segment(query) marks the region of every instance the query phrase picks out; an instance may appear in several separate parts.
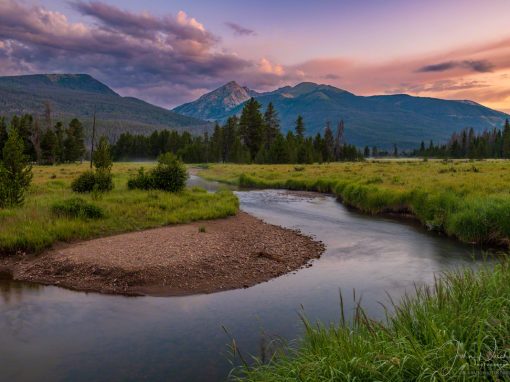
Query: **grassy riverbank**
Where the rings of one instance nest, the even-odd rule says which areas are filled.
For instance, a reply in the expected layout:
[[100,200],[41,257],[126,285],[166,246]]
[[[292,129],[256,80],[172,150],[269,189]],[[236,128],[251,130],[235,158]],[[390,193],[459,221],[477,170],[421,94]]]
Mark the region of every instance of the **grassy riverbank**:
[[211,165],[201,171],[200,175],[206,178],[249,187],[279,188],[333,193],[347,204],[371,214],[394,212],[414,214],[428,228],[444,232],[463,241],[489,244],[508,245],[510,236],[510,161],[427,161],[386,160],[349,163],[341,163],[314,165]]
[[[141,164],[131,163],[115,163],[112,170],[115,187],[113,191],[102,195],[78,194],[72,192],[70,188],[71,181],[88,168],[87,164],[78,165],[38,166],[33,168],[34,178],[24,206],[20,208],[4,209],[0,210],[0,254],[11,254],[19,251],[28,252],[37,252],[59,241],[67,242],[173,224],[206,219],[211,219],[234,215],[238,209],[238,200],[230,191],[222,191],[212,194],[200,189],[188,189],[176,194],[159,191],[128,190],[126,184],[130,176],[136,173]],[[104,217],[93,219],[55,214],[54,205],[75,197],[79,197],[96,207],[103,213]],[[143,164],[147,168],[152,164]]]
[[306,333],[296,348],[291,348],[279,354],[268,364],[259,364],[254,367],[237,370],[239,379],[250,381],[422,381],[456,381],[507,380],[510,373],[510,351],[508,339],[510,328],[510,268],[508,262],[496,266],[495,270],[487,268],[476,273],[471,270],[448,274],[437,282],[434,289],[418,288],[416,297],[406,297],[396,309],[396,313],[384,323],[372,322],[359,308],[354,320],[354,325],[342,322],[337,326],[313,325],[305,321]]

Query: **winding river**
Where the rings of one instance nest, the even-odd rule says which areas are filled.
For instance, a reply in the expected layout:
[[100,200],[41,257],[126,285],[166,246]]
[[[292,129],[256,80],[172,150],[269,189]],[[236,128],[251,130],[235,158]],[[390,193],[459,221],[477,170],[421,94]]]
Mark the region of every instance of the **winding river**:
[[[324,255],[311,266],[250,288],[203,295],[167,298],[145,297],[121,297],[71,291],[56,287],[0,280],[0,381],[140,381],[225,381],[231,367],[227,344],[233,335],[243,354],[260,354],[269,338],[296,339],[303,333],[298,314],[302,309],[311,321],[336,322],[339,317],[339,289],[343,294],[347,314],[353,310],[353,288],[371,318],[383,318],[383,310],[379,302],[388,303],[387,293],[397,300],[406,292],[412,293],[415,284],[431,283],[436,275],[447,269],[480,264],[481,251],[429,232],[414,223],[382,217],[369,217],[348,209],[330,196],[308,193],[296,193],[277,190],[237,192],[242,209],[270,223],[298,229],[323,241],[327,249]],[[220,185],[192,176],[190,184],[203,186],[210,190],[217,189]],[[228,336],[222,327],[228,328]]]

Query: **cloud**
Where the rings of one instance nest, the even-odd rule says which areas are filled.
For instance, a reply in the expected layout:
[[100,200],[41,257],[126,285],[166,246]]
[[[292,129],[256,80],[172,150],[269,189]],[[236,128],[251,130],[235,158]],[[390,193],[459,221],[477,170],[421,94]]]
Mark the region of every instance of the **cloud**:
[[495,66],[490,62],[486,60],[465,60],[463,61],[454,61],[444,62],[437,64],[427,65],[422,67],[417,70],[417,72],[440,72],[456,68],[461,68],[481,73],[492,72]]
[[236,23],[230,22],[225,22],[225,25],[229,27],[236,35],[243,36],[252,36],[257,35],[255,31],[242,26]]
[[[227,79],[245,79],[249,84],[266,83],[275,75],[282,75],[283,67],[276,65],[271,66],[272,70],[268,71],[257,62],[245,59],[222,49],[219,38],[207,30],[203,24],[181,11],[174,15],[155,15],[145,12],[139,13],[131,12],[97,1],[89,2],[77,1],[71,6],[83,16],[79,22],[71,22],[63,13],[51,11],[39,6],[28,6],[15,0],[0,0],[0,74],[22,74],[44,72],[86,72],[113,87],[166,106],[172,106],[188,100],[187,96],[194,94],[196,89],[208,88],[220,85]],[[162,90],[166,85],[168,89],[167,95]]]

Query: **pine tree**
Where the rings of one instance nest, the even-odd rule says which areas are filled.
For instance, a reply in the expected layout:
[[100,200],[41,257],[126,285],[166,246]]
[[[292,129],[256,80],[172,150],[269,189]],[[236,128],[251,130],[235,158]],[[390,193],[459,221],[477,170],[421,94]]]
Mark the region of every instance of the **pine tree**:
[[210,140],[210,161],[217,162],[224,161],[223,150],[223,130],[217,122],[214,128],[213,134]]
[[66,131],[66,137],[64,141],[64,155],[66,161],[71,162],[81,161],[85,152],[84,137],[83,125],[81,123],[78,119],[74,119],[69,123],[69,127]]
[[224,127],[224,136],[223,143],[224,161],[233,162],[235,157],[234,152],[234,146],[236,142],[236,138],[238,138],[238,118],[235,116],[228,118],[228,119]]
[[93,154],[93,163],[95,167],[98,171],[110,172],[113,164],[111,156],[111,151],[110,146],[108,140],[104,135],[100,139],[96,149]]
[[342,119],[337,126],[337,130],[335,139],[334,144],[334,159],[337,161],[346,158],[343,158],[342,149],[344,145],[344,123]]
[[57,163],[61,163],[65,162],[65,158],[64,135],[65,134],[62,122],[57,122],[54,128],[54,130],[56,138],[56,148],[55,152],[56,160]]
[[502,137],[502,154],[503,158],[510,158],[510,124],[508,119],[507,119],[504,126]]
[[266,149],[270,147],[274,142],[277,136],[280,132],[280,123],[277,112],[274,107],[271,101],[268,105],[266,110],[264,114],[264,121],[265,141],[265,145]]
[[335,144],[332,130],[331,130],[329,122],[328,122],[326,126],[324,135],[323,156],[323,160],[327,162],[330,162],[334,160],[334,144]]
[[46,165],[51,165],[55,164],[56,160],[57,144],[57,137],[54,131],[50,128],[51,129],[46,129],[41,138],[40,147],[40,163]]
[[1,161],[3,157],[3,153],[2,153],[4,145],[8,138],[6,121],[4,117],[0,117],[0,161]]
[[393,155],[394,157],[398,157],[399,156],[398,151],[398,149],[397,144],[394,144],[393,147]]
[[0,166],[0,207],[19,205],[23,204],[24,200],[24,195],[30,184],[32,179],[32,169],[27,156],[24,152],[24,146],[23,141],[16,128],[11,128],[8,138],[3,148],[3,160]]
[[370,156],[370,150],[369,146],[365,146],[364,151],[364,157],[367,158]]
[[296,121],[295,130],[297,138],[300,140],[301,143],[304,139],[305,133],[305,129],[303,117],[300,115],[299,114]]
[[261,104],[252,97],[245,105],[242,111],[240,122],[240,133],[242,141],[247,147],[250,153],[251,159],[253,160],[259,151],[263,140],[263,119],[260,110]]

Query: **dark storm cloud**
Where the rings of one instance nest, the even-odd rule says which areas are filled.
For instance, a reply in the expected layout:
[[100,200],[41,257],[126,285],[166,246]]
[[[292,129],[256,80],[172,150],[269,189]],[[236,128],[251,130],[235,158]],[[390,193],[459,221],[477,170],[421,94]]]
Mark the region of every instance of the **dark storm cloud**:
[[494,69],[494,65],[490,62],[485,60],[465,60],[463,61],[452,61],[444,62],[436,64],[428,65],[422,67],[417,70],[417,72],[441,72],[457,68],[461,68],[470,70],[470,71],[483,73],[490,72]]
[[230,22],[225,22],[225,25],[229,27],[235,34],[241,36],[245,36],[256,35],[255,31],[248,28],[242,26],[236,23]]

